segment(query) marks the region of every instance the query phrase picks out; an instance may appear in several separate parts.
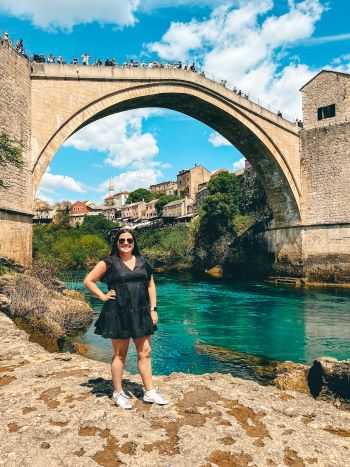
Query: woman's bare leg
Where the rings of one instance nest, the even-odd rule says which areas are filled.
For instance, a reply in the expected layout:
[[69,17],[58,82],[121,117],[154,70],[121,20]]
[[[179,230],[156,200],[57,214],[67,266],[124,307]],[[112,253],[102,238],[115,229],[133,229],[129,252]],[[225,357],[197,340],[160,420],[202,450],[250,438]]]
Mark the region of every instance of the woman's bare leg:
[[152,370],[150,357],[151,347],[151,336],[146,336],[139,338],[133,340],[135,344],[138,356],[138,370],[141,377],[143,381],[144,387],[146,391],[153,388],[152,377]]
[[125,366],[125,362],[128,350],[129,344],[129,339],[112,339],[112,344],[114,352],[111,364],[112,382],[113,380],[114,390],[119,393],[122,389],[122,379]]

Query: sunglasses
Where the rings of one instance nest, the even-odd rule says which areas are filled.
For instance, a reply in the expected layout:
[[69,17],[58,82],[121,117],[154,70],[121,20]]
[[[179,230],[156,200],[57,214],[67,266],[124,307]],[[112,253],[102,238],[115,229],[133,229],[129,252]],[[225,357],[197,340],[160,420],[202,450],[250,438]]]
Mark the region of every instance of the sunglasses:
[[134,243],[134,240],[131,238],[126,238],[128,239],[123,238],[119,238],[118,241],[121,245],[122,244],[128,243],[130,245]]

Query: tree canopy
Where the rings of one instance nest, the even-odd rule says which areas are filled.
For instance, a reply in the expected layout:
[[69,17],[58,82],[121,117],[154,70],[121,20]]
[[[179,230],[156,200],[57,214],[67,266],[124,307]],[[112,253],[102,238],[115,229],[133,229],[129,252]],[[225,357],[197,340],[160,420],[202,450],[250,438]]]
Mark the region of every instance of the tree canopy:
[[157,198],[156,194],[151,192],[150,190],[143,188],[139,188],[129,193],[126,204],[129,204],[137,202],[144,200],[146,202],[148,202],[152,200]]

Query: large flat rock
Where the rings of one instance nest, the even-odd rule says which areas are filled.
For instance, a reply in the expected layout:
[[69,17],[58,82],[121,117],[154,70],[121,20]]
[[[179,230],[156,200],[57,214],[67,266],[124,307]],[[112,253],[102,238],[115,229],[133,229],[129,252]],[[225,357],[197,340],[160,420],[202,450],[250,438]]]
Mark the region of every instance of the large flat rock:
[[91,360],[75,354],[49,353],[37,344],[29,342],[27,334],[17,328],[8,317],[0,312],[0,393],[1,415],[0,438],[0,464],[7,467],[18,466],[48,467],[59,466],[177,466],[181,467],[206,466],[316,466],[339,467],[349,465],[350,443],[350,414],[322,401],[316,401],[307,395],[291,391],[285,391],[217,373],[198,376],[176,373],[169,376],[155,377],[155,383],[172,400],[168,406],[145,405],[141,402],[142,387],[139,375],[125,374],[125,388],[134,398],[134,410],[124,411],[114,405],[111,399],[112,387],[109,364]]

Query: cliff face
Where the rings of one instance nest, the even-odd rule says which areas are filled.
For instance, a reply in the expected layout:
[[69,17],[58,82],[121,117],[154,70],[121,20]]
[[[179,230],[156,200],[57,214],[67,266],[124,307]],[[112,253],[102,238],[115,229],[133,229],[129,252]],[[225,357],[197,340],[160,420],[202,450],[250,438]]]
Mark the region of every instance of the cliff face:
[[265,191],[255,171],[251,168],[245,170],[243,174],[238,176],[238,178],[243,194],[243,198],[241,208],[241,212],[245,214],[248,213],[255,213],[256,219],[258,221],[272,216],[272,211],[269,205]]
[[141,400],[142,390],[139,377],[125,374],[124,388],[132,397],[135,409],[123,412],[111,402],[112,387],[109,364],[90,360],[78,355],[46,352],[42,347],[28,341],[28,336],[17,328],[8,317],[0,312],[0,401],[2,412],[0,428],[1,462],[8,467],[21,465],[34,466],[109,465],[155,466],[166,465],[186,467],[215,465],[242,466],[254,465],[261,466],[286,465],[305,466],[311,464],[330,467],[339,467],[348,465],[350,426],[349,414],[323,402],[316,401],[307,395],[260,385],[218,373],[199,376],[175,373],[167,377],[155,377],[155,383],[172,400],[168,406],[144,405]]

